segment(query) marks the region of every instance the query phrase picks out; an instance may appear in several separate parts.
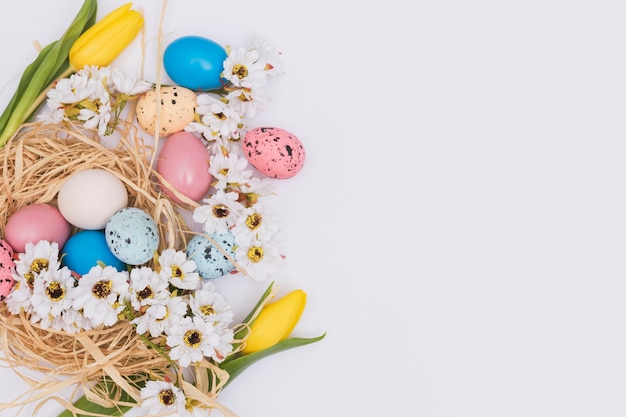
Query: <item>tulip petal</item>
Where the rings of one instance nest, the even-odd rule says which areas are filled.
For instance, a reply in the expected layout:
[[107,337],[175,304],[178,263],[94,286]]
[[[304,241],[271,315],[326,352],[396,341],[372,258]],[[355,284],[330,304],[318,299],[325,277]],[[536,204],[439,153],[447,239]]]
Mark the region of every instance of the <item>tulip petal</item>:
[[95,38],[99,37],[102,31],[109,25],[113,22],[118,19],[128,11],[132,5],[132,3],[127,3],[114,10],[108,14],[85,32],[73,45],[72,49],[82,49],[86,45],[92,42]]
[[244,345],[243,353],[251,353],[266,349],[287,338],[295,327],[301,316],[306,304],[306,293],[301,290],[294,290],[282,298],[265,306],[250,326],[250,334]]

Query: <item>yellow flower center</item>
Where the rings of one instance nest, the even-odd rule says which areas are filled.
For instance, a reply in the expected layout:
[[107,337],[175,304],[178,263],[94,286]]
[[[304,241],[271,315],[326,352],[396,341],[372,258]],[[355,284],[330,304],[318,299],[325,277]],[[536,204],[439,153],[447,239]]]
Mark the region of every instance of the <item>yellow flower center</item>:
[[216,204],[212,209],[213,216],[217,218],[223,218],[228,216],[230,212],[229,208],[227,206],[220,204]]
[[260,262],[263,258],[264,254],[263,247],[253,246],[248,251],[247,255],[250,260],[255,263],[256,263]]
[[109,280],[102,280],[95,283],[92,289],[92,294],[97,298],[102,299],[106,298],[111,294],[112,290],[113,283]]
[[246,66],[245,66],[241,64],[237,64],[233,67],[232,72],[232,74],[237,76],[240,80],[248,76],[249,72]]
[[159,402],[165,406],[171,406],[175,403],[175,399],[176,397],[174,393],[171,389],[167,389],[159,392]]
[[251,230],[253,231],[255,230],[261,225],[262,221],[262,217],[260,213],[253,213],[247,217],[245,222],[247,227]]
[[204,305],[199,308],[199,309],[201,312],[203,314],[207,316],[214,314],[215,314],[215,310],[212,305]]
[[39,273],[48,268],[49,262],[49,260],[44,258],[37,258],[32,261],[30,268],[32,272]]
[[55,301],[59,301],[63,299],[65,295],[65,291],[63,286],[58,282],[54,281],[49,284],[46,289],[46,294],[50,300]]
[[174,265],[171,268],[171,276],[174,278],[184,278],[184,274],[182,269],[180,266]]
[[188,330],[185,334],[183,338],[184,341],[187,346],[194,348],[198,347],[202,341],[202,335],[199,331],[195,330]]
[[149,298],[153,298],[154,293],[151,287],[147,286],[144,288],[136,293],[138,301],[142,301]]
[[227,116],[222,112],[218,113],[214,113],[214,115],[217,119],[222,121],[227,119]]

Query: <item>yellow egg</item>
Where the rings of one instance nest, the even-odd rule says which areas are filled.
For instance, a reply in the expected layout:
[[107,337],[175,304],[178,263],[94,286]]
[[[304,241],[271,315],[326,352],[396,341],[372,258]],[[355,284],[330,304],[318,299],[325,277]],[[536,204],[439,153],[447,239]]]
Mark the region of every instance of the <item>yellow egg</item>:
[[[168,136],[172,134],[183,130],[190,122],[194,121],[196,102],[196,95],[193,91],[183,87],[177,86],[164,86],[160,88],[160,98],[161,108],[159,132],[159,136]],[[154,136],[156,132],[157,108],[157,97],[156,90],[151,90],[138,98],[136,105],[136,116],[139,126],[147,133]]]

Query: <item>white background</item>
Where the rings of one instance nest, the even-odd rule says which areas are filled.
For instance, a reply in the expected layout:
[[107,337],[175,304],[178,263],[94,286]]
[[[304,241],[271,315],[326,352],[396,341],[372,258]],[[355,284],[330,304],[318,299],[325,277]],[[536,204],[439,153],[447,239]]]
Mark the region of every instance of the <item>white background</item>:
[[[219,399],[241,417],[402,416],[439,417],[626,416],[626,81],[626,0],[426,1],[254,1],[170,0],[163,23],[164,41],[184,35],[201,35],[232,46],[247,46],[257,34],[268,38],[282,50],[287,73],[267,86],[274,103],[248,124],[279,126],[298,135],[307,149],[306,167],[295,177],[279,183],[275,209],[289,241],[286,262],[276,278],[282,292],[301,287],[308,293],[308,305],[294,335],[308,337],[327,332],[325,341],[269,357],[246,371],[222,393]],[[55,1],[33,0],[0,5],[1,79],[9,86],[35,56],[32,41],[47,43],[58,38],[83,3],[79,0]],[[217,284],[241,315],[266,286],[239,277],[225,277]],[[153,81],[161,1],[134,1],[146,15],[146,78]],[[25,388],[9,369],[0,371],[0,402],[9,401]],[[140,71],[137,42],[118,61],[128,69]],[[99,17],[124,2],[100,1]],[[38,415],[56,417],[52,404]],[[16,410],[1,410],[0,416],[14,416]]]

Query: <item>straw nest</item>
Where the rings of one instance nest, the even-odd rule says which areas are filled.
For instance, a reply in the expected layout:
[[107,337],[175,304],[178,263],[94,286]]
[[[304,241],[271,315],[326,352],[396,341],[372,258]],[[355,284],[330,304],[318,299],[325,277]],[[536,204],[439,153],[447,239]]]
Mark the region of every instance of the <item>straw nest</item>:
[[[0,150],[0,168],[1,172],[0,195],[0,235],[4,236],[4,226],[9,216],[25,205],[37,203],[55,203],[56,196],[64,180],[73,173],[87,169],[98,168],[113,172],[126,186],[129,197],[129,206],[141,208],[151,215],[158,225],[161,236],[160,249],[171,247],[181,250],[186,244],[188,230],[176,206],[159,189],[157,174],[151,167],[152,148],[145,145],[140,136],[131,126],[126,126],[116,147],[105,147],[97,138],[72,127],[33,124],[26,126]],[[5,362],[17,370],[22,367],[43,373],[45,377],[39,382],[28,379],[37,395],[14,402],[13,406],[52,394],[64,387],[77,384],[89,387],[91,382],[106,377],[114,381],[132,396],[138,396],[137,389],[126,383],[149,370],[165,370],[169,364],[164,357],[144,343],[127,321],[120,321],[112,327],[74,334],[42,329],[36,324],[31,323],[26,315],[12,315],[2,303],[0,307],[0,338]],[[109,399],[110,393],[103,393],[103,403],[112,405]]]

